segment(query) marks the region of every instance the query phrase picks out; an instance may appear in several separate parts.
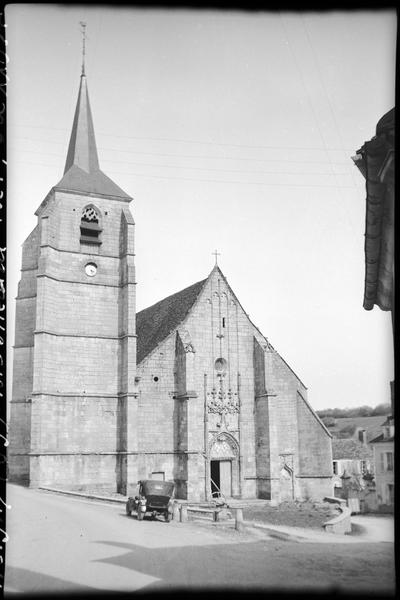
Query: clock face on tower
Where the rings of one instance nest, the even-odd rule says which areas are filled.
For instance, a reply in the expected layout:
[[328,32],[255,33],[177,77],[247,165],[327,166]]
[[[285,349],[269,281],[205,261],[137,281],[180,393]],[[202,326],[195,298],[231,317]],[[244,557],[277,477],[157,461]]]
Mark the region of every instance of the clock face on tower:
[[97,265],[94,263],[87,263],[85,267],[85,271],[88,276],[92,277],[96,274],[97,270]]

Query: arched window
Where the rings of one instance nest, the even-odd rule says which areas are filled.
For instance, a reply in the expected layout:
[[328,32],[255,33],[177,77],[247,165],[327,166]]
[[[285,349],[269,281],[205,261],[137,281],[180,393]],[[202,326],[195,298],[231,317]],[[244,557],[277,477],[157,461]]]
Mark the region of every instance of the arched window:
[[100,245],[101,243],[100,235],[102,230],[100,223],[100,215],[98,210],[92,205],[88,205],[83,209],[81,219],[80,228],[81,232],[80,241],[81,244],[89,244]]

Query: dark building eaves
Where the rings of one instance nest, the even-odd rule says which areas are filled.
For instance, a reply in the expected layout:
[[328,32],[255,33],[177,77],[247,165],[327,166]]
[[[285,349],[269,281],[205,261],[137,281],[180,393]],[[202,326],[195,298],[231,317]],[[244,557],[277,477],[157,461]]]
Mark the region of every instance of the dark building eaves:
[[376,135],[359,149],[353,159],[366,181],[366,214],[365,237],[365,280],[363,305],[366,310],[370,310],[376,305],[384,311],[393,310],[393,296],[394,230],[394,108],[381,118],[376,127]]

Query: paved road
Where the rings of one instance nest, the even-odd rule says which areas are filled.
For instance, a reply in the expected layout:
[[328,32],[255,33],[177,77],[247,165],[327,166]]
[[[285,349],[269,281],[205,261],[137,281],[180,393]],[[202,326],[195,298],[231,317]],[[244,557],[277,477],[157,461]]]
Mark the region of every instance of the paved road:
[[238,533],[233,530],[218,529],[207,523],[167,523],[160,521],[138,521],[125,515],[124,506],[99,503],[60,496],[9,485],[7,502],[13,506],[7,515],[7,530],[9,537],[6,549],[6,569],[5,592],[17,592],[126,591],[160,589],[230,588],[238,589],[301,590],[326,591],[337,590],[394,593],[394,574],[393,545],[389,543],[328,544],[287,542],[268,538],[262,530]]
[[352,524],[356,534],[355,537],[359,536],[361,541],[390,542],[394,543],[394,520],[393,516],[388,516],[381,514],[383,515],[353,515],[351,518]]

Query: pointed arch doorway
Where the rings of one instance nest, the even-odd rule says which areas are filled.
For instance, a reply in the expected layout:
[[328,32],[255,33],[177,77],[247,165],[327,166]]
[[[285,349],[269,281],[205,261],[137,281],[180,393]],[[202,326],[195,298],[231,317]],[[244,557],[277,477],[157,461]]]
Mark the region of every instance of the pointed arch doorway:
[[238,458],[239,454],[237,441],[230,434],[222,433],[212,442],[209,455],[210,459],[209,467],[210,469],[210,489],[211,497],[215,498],[221,495],[228,498],[239,495],[239,463]]
[[232,497],[232,460],[228,459],[218,459],[216,460],[211,460],[210,463],[211,481],[210,479],[211,487],[211,493],[212,497],[219,497],[219,492],[226,497]]

